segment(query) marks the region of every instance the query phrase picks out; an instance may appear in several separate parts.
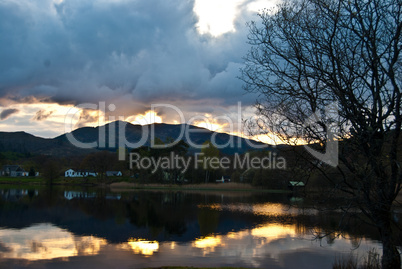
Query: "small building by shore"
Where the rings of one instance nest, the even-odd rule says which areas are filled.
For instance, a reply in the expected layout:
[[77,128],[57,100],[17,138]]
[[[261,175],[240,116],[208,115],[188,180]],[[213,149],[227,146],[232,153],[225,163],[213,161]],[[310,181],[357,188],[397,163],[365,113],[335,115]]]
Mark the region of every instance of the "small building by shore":
[[305,183],[302,181],[289,181],[288,188],[293,191],[296,191],[301,190],[305,188]]
[[228,176],[221,176],[223,177],[219,180],[216,180],[216,183],[227,183],[231,182],[230,177]]
[[107,177],[120,177],[122,176],[122,172],[120,171],[107,171],[106,174]]
[[1,172],[1,176],[20,177],[24,177],[29,175],[29,173],[23,169],[20,165],[4,165],[2,168]]

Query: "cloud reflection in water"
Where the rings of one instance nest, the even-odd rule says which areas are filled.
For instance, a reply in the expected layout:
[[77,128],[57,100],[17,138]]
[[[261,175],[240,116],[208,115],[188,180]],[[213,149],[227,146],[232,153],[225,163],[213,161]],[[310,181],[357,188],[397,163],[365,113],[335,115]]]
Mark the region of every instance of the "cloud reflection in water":
[[[79,258],[81,263],[96,264],[97,268],[107,268],[106,260],[122,268],[144,268],[144,263],[147,267],[176,265],[180,260],[180,265],[197,266],[236,266],[264,268],[291,268],[296,265],[300,268],[311,268],[312,263],[323,268],[331,265],[337,253],[349,253],[353,248],[352,240],[340,238],[332,242],[319,242],[312,240],[313,236],[307,228],[301,229],[297,224],[281,224],[268,222],[252,228],[230,232],[226,234],[212,234],[189,241],[184,242],[164,241],[159,242],[132,238],[123,243],[111,243],[104,239],[93,236],[79,236],[51,224],[38,224],[24,229],[0,229],[0,255],[1,259],[24,260],[40,263],[49,263],[49,267],[57,267],[60,260],[68,261],[73,257]],[[370,249],[374,247],[379,248],[379,244],[369,240],[363,239],[357,252],[362,256]],[[321,258],[320,262],[315,257]]]
[[75,236],[68,231],[60,228],[51,224],[39,224],[27,228],[19,229],[0,229],[0,241],[3,247],[0,250],[0,255],[2,258],[15,259],[38,260],[61,258],[65,258],[75,256],[95,255],[100,251],[101,247],[107,244],[106,240],[92,236]]

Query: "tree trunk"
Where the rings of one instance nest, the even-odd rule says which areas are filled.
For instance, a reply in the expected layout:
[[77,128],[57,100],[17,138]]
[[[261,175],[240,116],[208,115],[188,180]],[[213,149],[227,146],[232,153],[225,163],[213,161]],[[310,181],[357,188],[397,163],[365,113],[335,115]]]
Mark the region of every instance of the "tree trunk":
[[205,183],[208,183],[209,181],[209,170],[206,170],[206,174]]
[[382,266],[383,269],[388,269],[401,268],[401,261],[400,254],[396,246],[395,241],[392,235],[392,230],[390,220],[389,220],[381,226],[379,230],[380,230],[383,247]]

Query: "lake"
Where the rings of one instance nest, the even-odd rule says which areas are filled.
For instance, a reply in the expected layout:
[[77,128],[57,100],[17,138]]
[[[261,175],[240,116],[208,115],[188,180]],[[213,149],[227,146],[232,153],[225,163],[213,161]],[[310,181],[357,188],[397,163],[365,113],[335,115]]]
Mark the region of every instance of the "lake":
[[[164,266],[231,266],[253,268],[331,268],[334,260],[342,255],[347,256],[351,253],[362,257],[375,247],[381,253],[381,245],[377,242],[378,236],[375,229],[353,220],[344,225],[342,233],[338,228],[342,213],[299,196],[254,192],[233,192],[149,191],[112,192],[103,188],[83,188],[2,186],[0,190],[0,268],[140,268]],[[322,237],[335,229],[337,233]]]

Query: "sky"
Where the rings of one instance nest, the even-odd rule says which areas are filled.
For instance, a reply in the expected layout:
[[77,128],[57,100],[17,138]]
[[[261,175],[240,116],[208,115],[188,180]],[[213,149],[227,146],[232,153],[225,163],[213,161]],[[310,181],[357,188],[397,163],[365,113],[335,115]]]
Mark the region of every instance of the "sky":
[[238,78],[244,57],[249,49],[247,42],[248,29],[245,22],[258,19],[257,14],[260,9],[273,7],[275,0],[0,0],[0,131],[23,131],[42,137],[55,137],[65,132],[66,115],[74,114],[74,127],[95,126],[119,119],[125,120],[135,124],[148,124],[153,122],[174,123],[187,123],[223,132],[239,133],[238,118],[245,118],[253,115],[253,105],[257,96],[246,94],[242,88],[243,82]]

